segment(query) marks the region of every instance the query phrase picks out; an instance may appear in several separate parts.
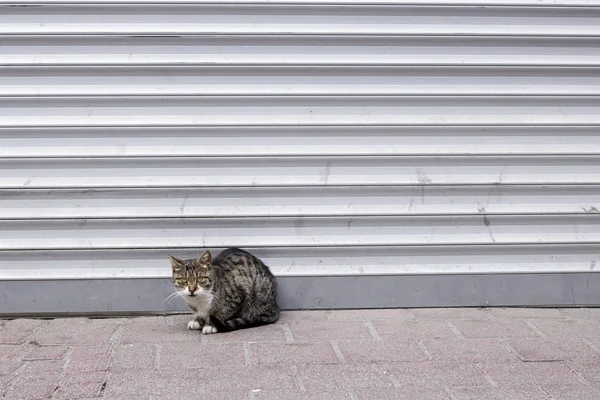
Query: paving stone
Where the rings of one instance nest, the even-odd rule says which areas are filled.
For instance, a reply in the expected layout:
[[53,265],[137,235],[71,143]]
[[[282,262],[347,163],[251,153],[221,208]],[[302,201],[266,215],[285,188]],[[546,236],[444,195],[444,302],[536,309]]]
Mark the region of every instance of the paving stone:
[[109,369],[109,364],[110,346],[106,345],[99,345],[95,346],[82,346],[73,348],[70,356],[70,360],[67,366],[67,372],[82,372],[101,371],[105,371]]
[[207,335],[202,335],[201,340],[203,344],[222,343],[232,343],[255,342],[285,342],[286,338],[282,324],[272,324],[253,328],[237,330],[237,331]]
[[21,357],[24,352],[24,347],[17,345],[0,345],[0,378],[5,375],[10,374],[22,365]]
[[430,386],[421,386],[423,387],[397,388],[368,388],[352,389],[353,399],[360,400],[413,400],[417,399],[438,400],[449,400],[449,397],[445,390],[438,387]]
[[219,392],[214,392],[209,394],[205,394],[204,396],[199,398],[207,400],[245,400],[249,399],[249,391],[242,390],[238,391],[234,390],[229,390],[225,391]]
[[13,360],[20,359],[24,351],[22,346],[18,345],[0,345],[0,359],[1,361],[8,360]]
[[415,338],[444,339],[457,339],[445,320],[421,320],[413,321],[391,320],[373,320],[372,323],[376,331],[382,339],[407,340],[415,340]]
[[373,339],[367,328],[362,321],[319,321],[315,323],[295,321],[290,321],[289,326],[296,341],[324,341],[333,340],[356,339]]
[[246,393],[251,390],[280,389],[298,389],[298,387],[290,366],[272,365],[256,365],[258,366],[228,368],[212,367],[202,369],[199,373],[206,394],[210,394],[220,392],[225,388],[229,391]]
[[155,364],[157,355],[157,345],[145,343],[138,343],[136,344],[129,344],[116,347],[113,352],[113,357],[111,369],[115,370],[122,369],[153,369]]
[[12,382],[3,394],[3,397],[13,400],[18,400],[22,399],[26,400],[43,399],[50,398],[51,394],[58,388],[58,380],[47,376],[43,376],[41,377],[32,377],[28,380],[18,379]]
[[540,337],[535,331],[524,322],[517,319],[513,320],[507,319],[473,320],[461,320],[455,319],[451,321],[455,325],[465,338],[515,338]]
[[16,370],[21,366],[23,362],[19,360],[0,360],[0,377],[13,373]]
[[566,319],[570,317],[567,314],[562,312],[560,309],[552,308],[498,308],[489,308],[491,316],[499,318],[517,318],[540,319]]
[[410,309],[369,309],[365,310],[337,310],[329,315],[329,319],[334,321],[353,320],[365,320],[388,319],[408,321],[414,320],[415,318]]
[[17,319],[6,321],[0,332],[0,344],[20,344],[27,338],[37,329],[44,325],[45,321],[33,319]]
[[521,360],[526,361],[576,361],[584,365],[591,364],[600,364],[600,354],[596,353],[582,341],[578,339],[568,340],[569,339],[559,340],[529,339],[508,339],[506,342],[518,355]]
[[[581,383],[577,376],[565,365],[559,362],[532,362],[522,363],[519,362],[515,363],[484,363],[480,365],[481,370],[494,382],[499,386],[506,387],[521,387],[525,386],[532,387],[547,384],[577,384]],[[463,385],[466,386],[476,386],[474,385]]]
[[465,387],[461,388],[455,388],[451,390],[453,396],[453,400],[519,400],[549,400],[548,396],[544,393],[540,387],[525,388],[495,387]]
[[11,380],[3,395],[6,399],[36,399],[47,398],[58,386],[59,379],[63,366],[63,362],[55,360],[44,360],[42,361],[34,361],[24,362],[23,367],[18,369],[13,375],[14,379]]
[[76,318],[67,318],[48,321],[46,325],[31,338],[40,345],[91,345],[108,344],[110,338],[118,326],[122,321],[118,319],[98,319]]
[[350,364],[359,363],[369,363],[423,361],[429,360],[427,356],[421,349],[415,341],[395,341],[391,340],[383,341],[378,341],[366,340],[364,341],[338,341],[337,344],[346,363]]
[[107,377],[107,384],[104,393],[105,398],[117,397],[126,398],[143,398],[152,395],[154,399],[181,398],[179,399],[190,398],[191,399],[199,397],[199,389],[200,383],[196,372],[184,370],[172,371],[159,371],[122,370],[114,372],[112,370]]
[[517,357],[505,346],[501,343],[494,339],[468,339],[466,340],[423,340],[421,342],[435,361],[468,362],[481,362],[490,361],[501,362],[516,361]]
[[54,400],[73,399],[92,398],[100,396],[102,388],[105,383],[105,373],[95,372],[86,372],[88,373],[65,374],[60,381],[59,386],[53,398]]
[[169,324],[168,322],[174,322],[174,319],[168,320],[161,317],[147,318],[135,318],[125,324],[121,338],[121,344],[144,343],[151,343],[196,342],[200,343],[201,337],[201,332],[194,330],[189,330],[186,323],[190,320],[191,316],[184,316],[186,322]]
[[476,364],[449,362],[423,362],[421,363],[397,363],[389,364],[389,369],[401,387],[416,387],[423,386],[424,383],[428,383],[434,386],[446,387],[467,386],[484,386],[489,384],[484,375]]
[[529,322],[535,326],[549,338],[554,338],[558,339],[567,338],[596,338],[600,337],[600,324],[590,324],[575,320],[532,320]]
[[28,361],[39,360],[48,360],[63,359],[67,353],[69,348],[65,346],[36,346],[21,359]]
[[241,367],[246,366],[243,345],[238,343],[224,344],[198,345],[194,343],[166,343],[160,345],[159,368],[168,369],[198,369],[217,365],[222,368],[234,367],[238,366]]
[[579,308],[564,308],[560,309],[562,313],[567,315],[572,318],[588,322],[593,321],[600,322],[600,307],[583,307]]
[[455,318],[478,319],[486,319],[490,317],[489,309],[483,308],[422,308],[420,309],[412,309],[411,311],[413,315],[418,318]]
[[364,365],[359,364],[355,365],[310,365],[298,366],[300,380],[305,388],[312,390],[335,391],[336,389],[345,390],[357,387],[393,387],[390,372],[386,366],[382,364],[368,364]]
[[553,400],[596,400],[600,399],[600,388],[595,386],[583,385],[544,385],[543,388],[546,392],[552,396]]
[[[260,390],[262,391],[253,393],[256,400],[352,400],[348,393],[336,391],[329,392],[306,390],[308,391],[290,390]],[[239,398],[222,398],[229,400],[239,400],[242,398],[238,397]]]
[[282,311],[280,316],[279,323],[289,323],[295,321],[301,322],[316,321],[326,321],[332,313],[332,311],[310,310],[305,311]]
[[325,342],[316,343],[304,342],[294,342],[285,344],[275,343],[249,343],[250,355],[253,364],[290,364],[292,359],[295,364],[337,364],[339,361],[334,352],[330,344]]

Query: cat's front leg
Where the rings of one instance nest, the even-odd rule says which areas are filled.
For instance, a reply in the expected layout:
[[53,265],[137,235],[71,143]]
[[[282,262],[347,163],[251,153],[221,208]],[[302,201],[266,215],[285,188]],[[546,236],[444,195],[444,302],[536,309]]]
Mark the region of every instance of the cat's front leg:
[[198,330],[202,329],[205,325],[205,319],[199,316],[195,315],[194,314],[194,318],[188,322],[188,329],[193,330]]
[[206,319],[206,321],[204,326],[202,329],[202,333],[205,334],[213,334],[218,332],[218,330],[215,325],[214,320],[215,319],[211,316]]

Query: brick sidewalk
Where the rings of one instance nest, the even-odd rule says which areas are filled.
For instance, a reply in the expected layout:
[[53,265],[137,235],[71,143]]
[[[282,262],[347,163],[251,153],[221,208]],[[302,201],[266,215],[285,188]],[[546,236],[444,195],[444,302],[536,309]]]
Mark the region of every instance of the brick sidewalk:
[[600,399],[600,309],[423,309],[415,310],[313,311],[283,313],[279,324],[225,334],[203,336],[186,328],[187,316],[98,319],[13,320],[0,322],[0,392],[5,399],[204,399],[361,399],[449,399],[453,400],[472,399]]

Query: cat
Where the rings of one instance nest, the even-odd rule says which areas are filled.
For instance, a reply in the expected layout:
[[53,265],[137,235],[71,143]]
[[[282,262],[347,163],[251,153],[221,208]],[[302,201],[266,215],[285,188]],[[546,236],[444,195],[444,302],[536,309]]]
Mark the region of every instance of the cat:
[[213,260],[210,251],[206,250],[196,260],[181,260],[169,255],[172,267],[172,279],[178,294],[182,296],[195,315],[187,327],[192,330],[201,330],[203,334],[210,334],[230,331],[273,323],[279,319],[280,310],[276,300],[276,280],[267,266],[259,259],[246,251],[236,248],[230,248],[223,251]]

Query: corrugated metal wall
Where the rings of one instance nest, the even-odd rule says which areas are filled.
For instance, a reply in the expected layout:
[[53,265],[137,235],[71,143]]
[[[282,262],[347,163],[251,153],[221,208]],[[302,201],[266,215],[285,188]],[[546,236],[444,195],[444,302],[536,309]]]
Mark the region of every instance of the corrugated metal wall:
[[595,271],[600,247],[600,1],[569,0],[409,1],[238,1],[232,2],[180,1],[176,3],[152,1],[44,1],[1,1],[0,13],[0,280],[168,277],[170,272],[165,253],[194,256],[203,247],[241,246],[265,258],[278,276],[319,275],[422,274]]

